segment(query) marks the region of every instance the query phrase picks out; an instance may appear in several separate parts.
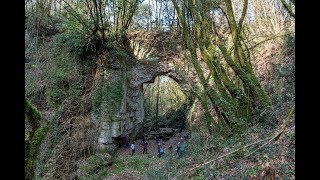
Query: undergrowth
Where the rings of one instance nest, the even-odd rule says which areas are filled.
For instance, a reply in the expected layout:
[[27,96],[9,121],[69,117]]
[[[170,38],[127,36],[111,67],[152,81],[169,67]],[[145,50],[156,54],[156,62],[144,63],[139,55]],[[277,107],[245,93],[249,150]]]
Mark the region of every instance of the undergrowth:
[[[178,159],[174,150],[171,154],[169,151],[161,158],[149,154],[147,155],[122,156],[114,158],[112,165],[101,164],[101,168],[93,173],[87,173],[82,179],[90,178],[94,177],[98,179],[114,176],[122,176],[123,173],[128,173],[138,171],[141,178],[146,179],[189,179],[193,176],[193,179],[219,178],[228,179],[249,179],[254,177],[263,169],[263,165],[268,162],[277,168],[276,174],[280,177],[286,179],[286,177],[290,179],[294,175],[294,171],[289,163],[284,162],[278,163],[274,163],[281,158],[286,150],[282,147],[284,143],[292,142],[293,138],[292,134],[287,135],[274,144],[272,143],[248,157],[242,160],[240,160],[260,146],[254,146],[246,148],[238,152],[214,162],[192,169],[196,166],[225,154],[251,143],[265,138],[272,135],[275,130],[265,130],[263,124],[255,127],[251,127],[243,133],[229,138],[224,138],[219,135],[215,135],[209,136],[205,134],[193,132],[190,139],[187,139],[185,143],[185,152],[182,158]],[[288,152],[285,156],[287,158],[294,158],[294,145],[289,145]]]

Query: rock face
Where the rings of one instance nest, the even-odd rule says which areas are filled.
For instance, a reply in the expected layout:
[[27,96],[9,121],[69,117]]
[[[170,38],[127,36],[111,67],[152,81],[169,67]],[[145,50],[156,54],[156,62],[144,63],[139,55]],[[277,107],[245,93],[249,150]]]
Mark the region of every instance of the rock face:
[[[159,45],[159,44],[163,38],[159,38],[159,43],[155,42],[151,44],[146,41],[141,42],[141,38],[136,37],[139,35],[135,34],[133,39],[131,37],[131,44],[134,54],[141,63],[139,63],[127,71],[127,82],[124,88],[124,94],[120,103],[121,104],[119,110],[110,118],[111,115],[102,115],[95,117],[93,114],[93,118],[100,122],[100,131],[98,139],[98,149],[112,149],[116,141],[122,140],[128,134],[131,140],[143,133],[143,124],[145,116],[143,102],[144,102],[143,89],[143,83],[153,83],[156,77],[162,75],[166,75],[177,81],[183,91],[189,91],[190,87],[186,82],[184,77],[175,70],[173,60],[169,60],[160,52],[165,51],[172,57],[172,52],[165,50],[164,46]],[[105,75],[105,79],[116,78],[113,76]],[[160,36],[151,36],[153,39]],[[135,37],[138,42],[133,42]],[[114,71],[112,75],[117,74]],[[167,46],[168,49],[171,46]],[[160,47],[160,50],[156,49]]]

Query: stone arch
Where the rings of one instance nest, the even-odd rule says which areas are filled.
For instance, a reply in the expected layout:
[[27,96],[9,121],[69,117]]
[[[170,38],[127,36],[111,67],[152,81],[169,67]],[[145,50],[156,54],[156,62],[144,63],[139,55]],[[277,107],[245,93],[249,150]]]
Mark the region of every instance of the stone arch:
[[[143,102],[144,104],[143,85],[145,83],[153,83],[156,77],[164,75],[169,77],[175,81],[176,81],[182,91],[188,96],[190,93],[190,87],[185,78],[178,74],[175,70],[173,64],[167,63],[160,63],[151,66],[149,65],[143,65],[134,67],[130,72],[130,77],[133,77],[129,81],[128,85],[126,101],[126,111],[124,121],[127,122],[124,127],[124,131],[129,131],[126,133],[132,133],[135,135],[141,131],[142,126],[145,116]],[[130,125],[130,120],[133,120],[134,124]]]
[[[179,47],[178,43],[173,45],[164,44],[166,39],[170,42],[167,38],[172,36],[168,34],[146,34],[137,33],[130,37],[131,50],[139,62],[127,71],[127,76],[128,78],[125,96],[123,97],[122,104],[120,111],[120,121],[108,123],[104,123],[101,134],[98,140],[98,144],[102,147],[113,144],[114,139],[118,139],[123,136],[128,135],[132,138],[136,137],[142,131],[144,118],[145,118],[144,109],[143,83],[153,83],[156,77],[163,75],[167,76],[176,81],[180,88],[186,95],[187,97],[192,99],[191,92],[191,87],[189,84],[187,76],[177,72],[174,61],[181,60],[182,57],[179,57]],[[138,36],[150,37],[150,40]],[[170,48],[174,46],[176,48]],[[144,59],[139,59],[140,57]]]

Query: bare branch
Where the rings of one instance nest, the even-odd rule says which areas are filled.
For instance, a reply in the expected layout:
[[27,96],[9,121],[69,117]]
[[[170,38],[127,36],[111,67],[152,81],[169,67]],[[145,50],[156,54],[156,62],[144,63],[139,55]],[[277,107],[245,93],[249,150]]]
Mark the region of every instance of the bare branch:
[[287,4],[285,0],[280,0],[285,8],[292,17],[295,18],[295,14],[292,10],[291,6],[288,4]]

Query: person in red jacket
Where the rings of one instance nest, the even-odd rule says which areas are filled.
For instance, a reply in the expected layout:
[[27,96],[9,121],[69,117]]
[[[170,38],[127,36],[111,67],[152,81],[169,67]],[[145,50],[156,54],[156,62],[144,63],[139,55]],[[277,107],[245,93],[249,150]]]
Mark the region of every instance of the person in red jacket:
[[147,155],[147,151],[148,145],[147,141],[144,141],[143,146],[143,154],[146,153]]

